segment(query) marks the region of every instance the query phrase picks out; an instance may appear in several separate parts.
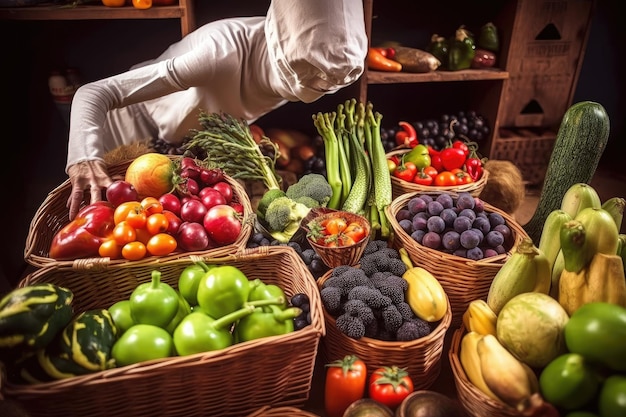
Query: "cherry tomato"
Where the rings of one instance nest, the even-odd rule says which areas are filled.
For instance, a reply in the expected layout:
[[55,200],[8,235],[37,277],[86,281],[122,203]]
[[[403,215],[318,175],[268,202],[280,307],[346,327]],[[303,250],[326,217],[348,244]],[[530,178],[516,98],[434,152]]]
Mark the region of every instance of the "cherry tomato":
[[434,177],[430,175],[425,173],[425,171],[421,171],[416,174],[412,182],[419,185],[429,186],[433,184],[434,178]]
[[102,257],[108,257],[111,259],[119,259],[121,256],[121,248],[114,239],[104,241],[99,248],[99,255]]
[[474,182],[474,181],[469,174],[465,171],[461,169],[455,169],[451,171],[456,177],[456,184],[458,185],[469,184]]
[[153,234],[149,232],[146,228],[142,228],[138,229],[135,229],[136,235],[136,240],[143,243],[145,245],[153,235]]
[[137,241],[133,241],[125,244],[122,248],[122,255],[124,259],[131,260],[139,260],[144,258],[146,254],[147,250],[145,245],[141,242]]
[[452,186],[457,185],[456,178],[455,174],[449,171],[442,171],[434,178],[433,185],[438,186]]
[[140,202],[141,206],[146,213],[147,216],[157,213],[162,213],[163,209],[163,205],[157,198],[153,197],[146,197]]
[[125,202],[116,207],[114,213],[114,219],[115,225],[125,220],[128,216],[131,211],[139,212],[143,211],[143,209],[140,202],[136,201],[130,202]]
[[409,394],[414,391],[414,386],[412,381],[405,369],[399,368],[396,366],[389,367],[379,367],[370,375],[368,393],[370,398],[383,404],[392,409],[396,409]]
[[135,241],[137,236],[136,231],[128,222],[124,221],[118,223],[113,230],[112,236],[115,242],[119,245],[124,245],[130,242]]
[[163,213],[154,213],[148,217],[145,223],[145,227],[148,232],[152,235],[157,235],[155,234],[166,232],[169,226],[169,221],[167,216]]
[[367,368],[365,363],[355,355],[347,355],[343,359],[335,361],[326,365],[326,374],[324,391],[325,393],[324,403],[326,416],[331,417],[342,417],[344,412],[350,404],[359,399],[364,397],[367,380]]
[[132,0],[132,3],[135,8],[140,9],[148,9],[152,7],[152,0]]
[[347,222],[345,218],[341,217],[330,217],[328,221],[324,223],[324,227],[326,231],[326,234],[331,235],[335,235],[343,231],[347,226]]
[[417,168],[415,164],[411,162],[406,161],[406,162],[403,161],[396,169],[393,174],[394,176],[407,182],[411,182],[415,176],[417,172]]
[[434,178],[439,172],[435,167],[431,165],[432,166],[427,167],[423,169],[423,173],[430,176]]
[[354,242],[358,242],[362,240],[362,239],[366,237],[366,228],[361,225],[360,223],[356,222],[350,222],[346,227],[343,232],[344,235],[353,238]]
[[175,250],[177,246],[177,242],[175,238],[171,235],[166,233],[158,233],[151,237],[146,246],[147,252],[154,256],[162,256],[167,255],[171,253]]
[[145,210],[130,210],[127,215],[127,217],[123,220],[135,229],[139,229],[145,227],[146,223],[147,216]]

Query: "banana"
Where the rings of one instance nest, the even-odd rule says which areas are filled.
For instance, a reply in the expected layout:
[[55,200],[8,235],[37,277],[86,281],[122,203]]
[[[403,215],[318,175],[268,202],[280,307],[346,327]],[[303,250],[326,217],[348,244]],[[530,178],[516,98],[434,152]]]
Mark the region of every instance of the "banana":
[[496,326],[497,316],[495,313],[483,299],[476,299],[471,301],[463,315],[463,322],[466,329],[470,332],[475,332],[482,335],[489,334],[496,335]]
[[486,384],[482,375],[477,349],[477,343],[484,336],[472,331],[471,331],[462,336],[459,354],[459,359],[466,374],[471,383],[488,396],[496,400],[500,400]]
[[552,211],[547,217],[543,227],[538,247],[548,259],[552,268],[555,262],[561,248],[560,239],[560,231],[563,224],[573,218],[565,211],[560,209]]
[[561,209],[570,215],[571,218],[575,218],[578,213],[587,207],[600,208],[602,204],[599,196],[596,190],[591,186],[585,183],[576,183],[568,189],[562,198],[561,205]]
[[497,272],[492,281],[490,287],[487,297],[487,303],[497,316],[505,303],[516,295],[527,292],[537,292],[548,294],[550,290],[551,280],[551,270],[550,263],[546,256],[535,246],[530,238],[524,238],[519,244],[516,250]]
[[484,335],[477,343],[476,347],[478,354],[482,376],[486,384],[493,393],[502,401],[512,407],[520,411],[529,403],[529,399],[536,390],[538,383],[536,375],[528,371],[521,361],[516,358],[492,335]]
[[626,199],[619,197],[612,197],[604,202],[601,207],[609,213],[615,222],[618,230],[620,230],[622,225],[624,213],[626,206]]
[[550,290],[549,295],[558,300],[559,294],[559,284],[561,275],[564,268],[564,256],[562,250],[560,250],[554,263],[552,267],[551,280],[551,286]]

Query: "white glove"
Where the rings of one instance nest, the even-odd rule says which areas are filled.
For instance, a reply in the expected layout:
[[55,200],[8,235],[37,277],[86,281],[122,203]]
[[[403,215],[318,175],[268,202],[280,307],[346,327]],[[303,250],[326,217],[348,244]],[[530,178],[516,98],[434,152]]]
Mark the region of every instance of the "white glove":
[[81,204],[84,200],[85,190],[89,189],[91,197],[90,203],[101,201],[102,197],[102,190],[107,188],[112,182],[104,162],[100,160],[91,160],[77,163],[69,167],[67,172],[72,186],[72,190],[66,206],[69,208],[69,219],[73,221],[80,208]]

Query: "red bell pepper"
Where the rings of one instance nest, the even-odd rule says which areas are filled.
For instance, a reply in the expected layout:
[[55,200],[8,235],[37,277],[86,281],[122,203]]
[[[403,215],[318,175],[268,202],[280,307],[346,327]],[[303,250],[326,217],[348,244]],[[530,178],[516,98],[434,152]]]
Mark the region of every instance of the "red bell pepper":
[[469,155],[465,162],[465,170],[474,181],[478,181],[482,177],[483,171],[483,161],[478,154],[476,147],[472,147]]
[[58,260],[71,260],[98,256],[98,250],[101,244],[111,235],[115,225],[114,220],[114,207],[108,202],[101,201],[90,204],[79,211],[75,219],[58,231],[53,238],[50,248],[49,256],[53,259]]
[[440,152],[431,146],[428,146],[429,154],[431,157],[431,166],[435,168],[438,172],[443,170],[444,169]]
[[418,140],[417,133],[414,127],[409,122],[401,121],[398,123],[402,130],[397,131],[395,137],[396,143],[399,147],[408,148],[413,148],[419,144]]

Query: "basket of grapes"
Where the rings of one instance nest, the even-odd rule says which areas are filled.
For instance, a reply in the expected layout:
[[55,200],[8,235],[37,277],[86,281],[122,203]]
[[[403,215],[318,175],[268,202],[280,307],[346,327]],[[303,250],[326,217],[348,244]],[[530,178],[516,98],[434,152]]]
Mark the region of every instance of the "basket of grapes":
[[393,245],[398,248],[405,247],[413,263],[426,269],[440,281],[449,298],[452,311],[452,327],[458,327],[462,321],[462,315],[471,301],[480,298],[486,298],[493,278],[523,238],[528,236],[519,223],[506,213],[472,195],[468,192],[446,192],[434,193],[415,192],[404,194],[394,199],[387,209],[387,215],[394,232]]

